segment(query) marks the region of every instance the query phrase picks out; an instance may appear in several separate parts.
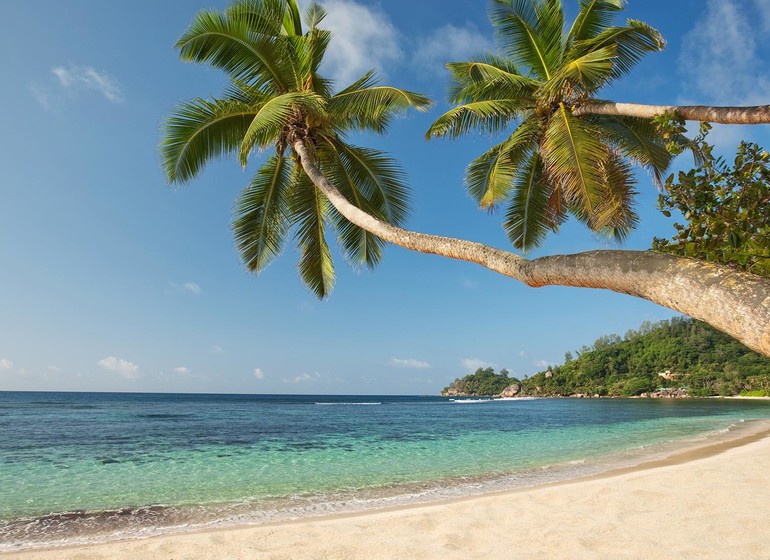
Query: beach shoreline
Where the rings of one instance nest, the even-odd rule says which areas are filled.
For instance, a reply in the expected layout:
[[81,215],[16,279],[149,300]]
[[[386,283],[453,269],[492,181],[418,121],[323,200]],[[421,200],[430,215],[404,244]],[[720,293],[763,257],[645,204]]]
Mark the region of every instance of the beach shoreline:
[[[765,514],[762,488],[770,487],[770,473],[761,467],[770,463],[770,429],[766,422],[753,422],[731,434],[721,435],[666,455],[594,474],[551,483],[430,502],[251,525],[220,527],[83,545],[1,552],[0,557],[17,560],[91,560],[121,557],[140,560],[160,558],[401,558],[545,557],[550,558],[761,558],[756,551],[770,549],[770,515]],[[675,528],[671,535],[682,554],[671,555],[669,548],[658,548],[645,535],[660,535]],[[541,536],[519,544],[514,555],[501,536],[515,541],[531,531]],[[700,533],[708,525],[712,533],[722,535],[720,543]],[[628,533],[619,521],[638,517]],[[755,551],[748,555],[735,554],[735,548]],[[713,542],[711,549],[702,547],[705,542]],[[603,529],[597,526],[602,518],[606,523]]]

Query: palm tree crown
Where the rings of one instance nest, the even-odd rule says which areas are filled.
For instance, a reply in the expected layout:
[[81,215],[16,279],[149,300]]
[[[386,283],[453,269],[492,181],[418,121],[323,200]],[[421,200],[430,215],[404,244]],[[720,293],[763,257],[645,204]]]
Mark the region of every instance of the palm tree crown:
[[178,184],[192,180],[210,159],[235,153],[244,167],[253,151],[274,148],[274,153],[262,164],[236,201],[232,226],[238,249],[248,270],[259,272],[281,253],[291,231],[301,252],[299,274],[310,289],[321,298],[330,295],[334,280],[334,268],[325,233],[328,225],[335,230],[344,255],[353,265],[374,267],[381,259],[384,241],[345,219],[313,184],[299,165],[291,144],[300,139],[328,179],[353,205],[390,224],[401,225],[407,215],[409,196],[401,169],[384,153],[350,144],[345,137],[356,130],[383,133],[394,115],[410,107],[424,110],[431,104],[427,98],[415,93],[377,84],[375,72],[369,72],[343,90],[333,93],[332,83],[317,73],[330,39],[330,32],[317,27],[325,15],[321,7],[311,3],[305,18],[308,28],[304,33],[296,0],[237,0],[222,12],[201,11],[176,45],[183,60],[206,63],[226,71],[230,82],[224,95],[215,99],[196,99],[180,104],[164,122],[160,152],[167,181]]
[[[621,116],[603,115],[574,116],[573,110],[588,102],[597,103],[596,92],[632,69],[644,54],[661,50],[665,43],[658,32],[644,23],[629,19],[625,26],[610,26],[613,18],[623,7],[625,0],[579,0],[579,14],[567,28],[561,0],[492,0],[490,15],[502,53],[447,65],[453,78],[451,101],[457,106],[438,118],[426,136],[455,138],[474,129],[492,133],[501,133],[512,123],[518,124],[509,136],[470,163],[466,172],[466,183],[471,196],[487,209],[508,201],[504,227],[515,247],[526,251],[539,245],[549,230],[554,230],[571,214],[593,230],[623,239],[638,220],[633,205],[635,179],[629,162],[635,162],[650,171],[658,185],[671,160],[665,140],[651,120]],[[684,137],[676,136],[673,142],[684,142]]]

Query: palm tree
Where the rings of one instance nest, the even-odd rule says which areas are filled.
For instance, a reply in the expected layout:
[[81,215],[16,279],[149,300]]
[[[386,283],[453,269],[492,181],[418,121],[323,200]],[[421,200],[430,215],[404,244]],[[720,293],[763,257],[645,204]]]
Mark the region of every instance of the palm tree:
[[622,240],[638,220],[633,208],[635,179],[629,162],[635,162],[648,170],[659,186],[671,159],[666,142],[685,142],[681,135],[665,140],[651,119],[618,115],[592,114],[577,118],[573,110],[591,102],[597,105],[596,92],[628,73],[645,54],[661,50],[665,43],[660,34],[646,23],[630,20],[624,27],[609,26],[616,12],[622,9],[624,0],[581,0],[579,13],[567,29],[561,0],[493,0],[490,16],[504,56],[487,55],[471,61],[447,64],[454,80],[451,101],[458,105],[440,117],[429,130],[428,137],[456,137],[478,129],[496,135],[515,122],[517,126],[505,139],[474,160],[467,168],[466,182],[470,195],[485,209],[507,201],[504,227],[515,248],[527,251],[539,245],[549,229],[555,231],[570,213],[593,230],[606,233]]
[[[257,272],[277,256],[292,228],[302,253],[299,267],[303,278],[318,296],[328,296],[333,276],[324,225],[335,226],[348,259],[373,266],[380,259],[382,240],[412,250],[475,263],[534,287],[553,285],[606,289],[646,299],[707,322],[770,357],[770,280],[709,263],[648,251],[593,251],[571,255],[558,255],[529,260],[516,254],[472,241],[410,231],[398,226],[405,213],[406,196],[398,167],[383,154],[346,144],[345,132],[360,130],[382,132],[394,114],[410,107],[425,109],[429,103],[423,96],[376,84],[371,72],[337,94],[331,94],[331,84],[316,72],[330,37],[316,26],[324,14],[316,5],[308,10],[309,31],[303,34],[295,0],[239,0],[223,12],[201,12],[178,44],[184,60],[205,62],[225,70],[231,76],[231,85],[221,99],[184,102],[165,122],[161,151],[167,180],[180,184],[193,178],[210,158],[236,152],[244,164],[254,149],[276,148],[238,199],[234,228],[237,242],[248,268]],[[588,112],[603,105],[588,103],[572,111],[588,108]],[[705,108],[719,115],[721,108]],[[736,115],[741,109],[727,108]]]
[[344,218],[306,176],[291,145],[300,140],[324,174],[345,197],[358,208],[390,224],[402,225],[408,210],[408,192],[401,169],[384,153],[350,144],[345,137],[352,131],[384,132],[393,115],[408,108],[426,109],[430,104],[427,98],[414,93],[379,84],[373,71],[334,94],[331,82],[318,73],[331,33],[318,27],[325,14],[321,7],[312,3],[306,14],[308,30],[304,33],[296,0],[238,0],[222,12],[202,10],[176,44],[183,60],[206,63],[226,71],[231,81],[224,95],[216,99],[196,99],[181,104],[165,121],[161,149],[164,171],[171,184],[191,181],[211,158],[234,153],[245,168],[252,153],[272,148],[272,152],[237,198],[232,226],[237,246],[247,269],[258,273],[280,254],[291,231],[301,252],[298,271],[309,288],[321,298],[328,296],[334,283],[334,268],[326,236],[327,225],[335,230],[345,258],[355,266],[375,267],[382,257],[383,240]]

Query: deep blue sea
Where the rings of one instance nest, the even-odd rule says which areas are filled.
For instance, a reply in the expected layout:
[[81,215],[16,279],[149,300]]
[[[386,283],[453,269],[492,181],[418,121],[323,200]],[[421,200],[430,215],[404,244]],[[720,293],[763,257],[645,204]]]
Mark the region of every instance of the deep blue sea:
[[0,551],[39,546],[86,542],[212,526],[254,523],[442,499],[563,479],[639,462],[645,458],[743,429],[755,420],[770,420],[770,402],[745,400],[545,399],[461,403],[438,397],[60,393],[0,392]]

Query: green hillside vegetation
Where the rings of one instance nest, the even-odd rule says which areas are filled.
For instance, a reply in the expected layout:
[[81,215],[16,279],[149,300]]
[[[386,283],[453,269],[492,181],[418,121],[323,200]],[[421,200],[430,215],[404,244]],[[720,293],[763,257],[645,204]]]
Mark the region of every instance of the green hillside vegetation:
[[770,360],[750,350],[730,337],[704,323],[687,318],[675,318],[653,324],[646,322],[637,330],[629,330],[622,339],[619,335],[602,336],[591,346],[581,348],[575,355],[566,352],[564,365],[551,366],[546,370],[520,381],[507,374],[497,374],[490,368],[478,370],[473,374],[457,380],[443,391],[452,394],[496,395],[512,384],[521,384],[521,395],[540,396],[569,396],[573,395],[630,397],[662,390],[670,391],[684,389],[689,396],[737,395],[766,396],[770,394]]

